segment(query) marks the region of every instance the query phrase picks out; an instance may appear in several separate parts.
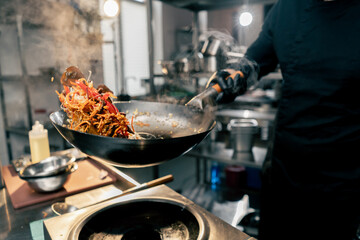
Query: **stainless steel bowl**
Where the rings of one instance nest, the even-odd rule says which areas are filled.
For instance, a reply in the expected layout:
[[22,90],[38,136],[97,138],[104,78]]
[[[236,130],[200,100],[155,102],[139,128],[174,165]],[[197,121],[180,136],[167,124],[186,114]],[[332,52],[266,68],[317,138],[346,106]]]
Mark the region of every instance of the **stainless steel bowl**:
[[31,178],[34,177],[39,177],[52,176],[57,174],[66,170],[71,163],[73,163],[76,159],[73,155],[69,154],[63,154],[65,155],[57,156],[51,156],[37,163],[28,165],[23,169],[20,172],[23,177]]
[[20,171],[19,175],[21,179],[25,180],[31,188],[38,192],[51,192],[56,191],[62,188],[65,183],[66,183],[70,176],[70,174],[77,170],[78,166],[77,162],[73,162],[64,170],[54,175],[49,176],[31,177],[27,177],[23,175],[23,171]]

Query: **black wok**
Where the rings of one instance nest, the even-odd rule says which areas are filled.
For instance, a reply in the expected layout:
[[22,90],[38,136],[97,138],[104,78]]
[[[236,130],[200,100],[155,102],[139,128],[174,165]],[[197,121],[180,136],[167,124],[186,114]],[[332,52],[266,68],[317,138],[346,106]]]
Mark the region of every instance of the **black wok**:
[[125,112],[129,122],[134,114],[134,127],[136,132],[140,133],[150,134],[156,138],[138,140],[134,139],[114,138],[84,133],[69,129],[65,127],[67,116],[63,111],[54,112],[50,116],[52,123],[62,136],[72,145],[95,160],[104,161],[112,165],[129,168],[153,166],[165,161],[181,156],[190,150],[203,140],[216,124],[211,113],[207,114],[187,106],[171,104],[139,101],[133,101],[129,102],[115,102],[114,104],[121,112]]

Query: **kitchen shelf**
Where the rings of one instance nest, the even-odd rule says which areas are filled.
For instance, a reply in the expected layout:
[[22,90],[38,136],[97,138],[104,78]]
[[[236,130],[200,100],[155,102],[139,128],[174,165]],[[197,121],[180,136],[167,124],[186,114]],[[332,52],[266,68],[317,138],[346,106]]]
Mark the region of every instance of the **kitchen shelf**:
[[5,129],[7,132],[16,134],[20,135],[24,135],[28,136],[28,134],[29,130],[25,128],[9,127],[5,127]]
[[250,161],[237,159],[233,159],[232,155],[234,150],[225,148],[225,144],[216,142],[212,146],[212,150],[208,150],[211,143],[205,143],[193,150],[188,153],[187,152],[187,156],[191,156],[197,158],[208,160],[212,160],[226,164],[234,164],[252,168],[261,169],[267,150],[267,148],[254,146],[253,149],[254,161]]
[[252,0],[248,1],[242,0],[220,0],[222,1],[216,0],[159,0],[175,7],[187,9],[192,11],[213,10],[228,8],[238,6],[245,4],[267,4],[274,3],[277,1],[275,0]]
[[231,165],[238,165],[246,168],[247,175],[246,184],[242,186],[234,187],[225,186],[224,179],[222,179],[220,184],[215,187],[216,189],[237,195],[239,190],[241,193],[252,192],[257,192],[261,186],[261,181],[259,178],[259,172],[260,172],[267,153],[267,148],[262,145],[254,145],[253,149],[252,149],[254,161],[243,160],[237,159],[233,159],[233,150],[225,148],[225,144],[221,142],[213,142],[205,141],[187,154],[187,156],[196,158],[196,180],[197,184],[209,184],[213,187],[215,185],[211,185],[211,173],[209,172],[214,163],[220,163],[221,175],[225,174],[223,171],[225,170],[225,166],[221,166],[222,164],[230,166]]

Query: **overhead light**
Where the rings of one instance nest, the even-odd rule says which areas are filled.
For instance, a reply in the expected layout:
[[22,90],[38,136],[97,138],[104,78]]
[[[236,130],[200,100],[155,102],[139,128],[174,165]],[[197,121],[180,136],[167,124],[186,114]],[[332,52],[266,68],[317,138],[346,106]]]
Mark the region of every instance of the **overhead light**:
[[252,23],[253,17],[251,13],[249,12],[244,12],[240,14],[239,18],[239,22],[241,26],[248,26]]
[[119,3],[115,0],[105,0],[104,5],[104,14],[108,17],[114,17],[118,15],[119,11]]

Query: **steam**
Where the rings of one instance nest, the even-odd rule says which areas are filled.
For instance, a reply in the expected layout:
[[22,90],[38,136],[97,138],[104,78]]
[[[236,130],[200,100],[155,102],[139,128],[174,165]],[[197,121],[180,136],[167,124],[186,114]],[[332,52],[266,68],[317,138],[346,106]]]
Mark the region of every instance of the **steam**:
[[[31,53],[37,64],[41,67],[52,67],[61,72],[71,65],[76,65],[84,72],[92,71],[95,75],[100,74],[96,77],[102,79],[102,72],[94,69],[95,63],[101,63],[102,55],[101,49],[102,38],[100,32],[100,18],[98,12],[98,2],[94,0],[17,0],[13,1],[7,0],[2,0],[0,11],[0,19],[3,24],[8,24],[12,25],[17,23],[17,17],[21,22],[23,31],[24,53]],[[30,57],[26,56],[27,68],[37,67],[35,63],[31,63]],[[101,68],[96,69],[101,71]]]
[[205,32],[200,36],[200,40],[203,41],[213,38],[214,39],[220,40],[221,42],[217,56],[217,61],[220,68],[220,69],[224,69],[228,67],[228,65],[239,60],[239,58],[243,57],[247,49],[245,46],[240,46],[236,39],[232,37],[232,35],[226,32],[217,31],[215,30],[210,30]]

